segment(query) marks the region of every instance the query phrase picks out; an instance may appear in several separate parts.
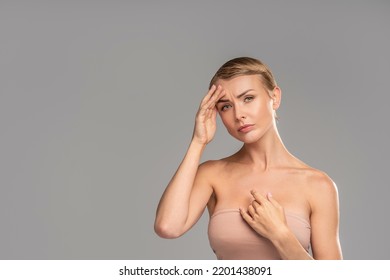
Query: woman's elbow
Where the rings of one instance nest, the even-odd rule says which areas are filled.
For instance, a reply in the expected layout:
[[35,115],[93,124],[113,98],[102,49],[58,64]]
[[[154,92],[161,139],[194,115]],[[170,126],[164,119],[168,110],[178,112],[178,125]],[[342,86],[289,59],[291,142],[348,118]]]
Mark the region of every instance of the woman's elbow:
[[155,223],[154,228],[154,230],[158,236],[163,237],[161,238],[172,239],[177,238],[184,234],[184,232],[182,232],[173,228],[173,227],[166,224],[159,223]]

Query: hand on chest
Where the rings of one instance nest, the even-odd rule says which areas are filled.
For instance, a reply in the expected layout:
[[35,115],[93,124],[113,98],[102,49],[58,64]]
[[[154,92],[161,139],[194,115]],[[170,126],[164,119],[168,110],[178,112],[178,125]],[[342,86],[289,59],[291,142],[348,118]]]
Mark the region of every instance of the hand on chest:
[[304,190],[305,188],[304,183],[300,177],[289,174],[284,174],[280,172],[267,173],[255,172],[238,172],[224,175],[219,178],[218,183],[214,188],[218,208],[227,208],[246,207],[253,201],[253,197],[249,191],[254,190],[265,197],[270,192],[274,198],[276,200],[285,208],[301,212],[307,210],[307,198]]

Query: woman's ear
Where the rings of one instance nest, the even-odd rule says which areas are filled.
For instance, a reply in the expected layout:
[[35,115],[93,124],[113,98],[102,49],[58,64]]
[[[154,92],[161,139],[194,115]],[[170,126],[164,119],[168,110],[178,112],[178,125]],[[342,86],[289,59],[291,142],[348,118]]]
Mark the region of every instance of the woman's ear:
[[281,94],[282,96],[281,89],[277,86],[273,89],[272,93],[273,105],[273,109],[276,110],[279,108],[281,101]]

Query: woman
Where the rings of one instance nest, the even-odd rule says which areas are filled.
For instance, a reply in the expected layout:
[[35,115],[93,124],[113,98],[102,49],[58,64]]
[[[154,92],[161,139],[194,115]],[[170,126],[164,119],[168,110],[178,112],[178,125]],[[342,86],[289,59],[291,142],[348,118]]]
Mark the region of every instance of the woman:
[[[190,229],[201,216],[206,206],[210,214],[209,233],[210,244],[218,259],[341,259],[342,255],[338,236],[339,216],[337,186],[326,174],[307,165],[288,152],[281,139],[276,126],[276,113],[281,101],[281,90],[277,85],[269,68],[257,59],[246,57],[239,57],[226,62],[216,73],[210,83],[209,91],[202,101],[196,116],[195,126],[191,143],[183,160],[167,187],[158,206],[154,229],[158,235],[165,238],[177,238]],[[213,139],[216,129],[216,117],[217,113],[230,134],[243,143],[242,148],[234,154],[223,159],[209,161],[199,164],[202,153],[207,144]]]

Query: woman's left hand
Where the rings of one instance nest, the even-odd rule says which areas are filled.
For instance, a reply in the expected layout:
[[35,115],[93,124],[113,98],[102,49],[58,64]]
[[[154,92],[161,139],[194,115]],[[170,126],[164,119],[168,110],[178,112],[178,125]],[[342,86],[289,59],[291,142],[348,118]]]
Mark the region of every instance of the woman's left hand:
[[288,229],[283,207],[272,197],[271,193],[268,193],[266,197],[254,191],[250,191],[254,199],[248,208],[248,212],[240,208],[240,212],[244,220],[258,233],[264,237],[270,240],[277,238],[278,234]]

